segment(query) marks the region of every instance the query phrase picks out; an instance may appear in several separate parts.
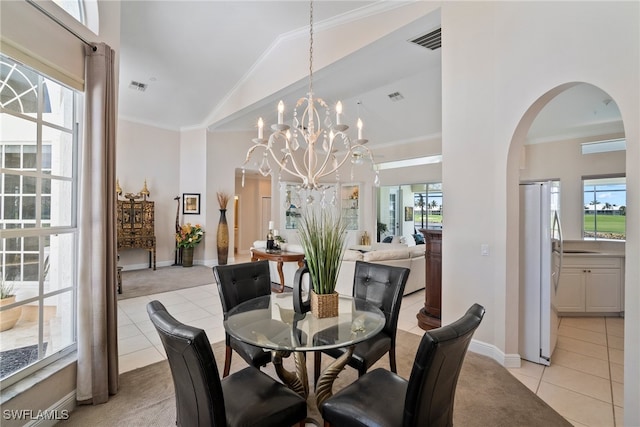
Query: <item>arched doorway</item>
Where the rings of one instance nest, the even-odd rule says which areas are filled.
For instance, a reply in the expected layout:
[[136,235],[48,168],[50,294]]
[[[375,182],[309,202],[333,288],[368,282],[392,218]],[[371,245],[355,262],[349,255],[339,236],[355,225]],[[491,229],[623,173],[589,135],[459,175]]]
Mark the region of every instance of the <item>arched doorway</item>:
[[[509,221],[511,231],[520,229],[513,222],[521,222],[522,214],[518,206],[519,184],[523,181],[557,181],[560,188],[560,208],[566,239],[582,242],[585,224],[584,193],[586,179],[601,176],[625,176],[625,151],[582,154],[582,144],[618,139],[624,140],[624,126],[615,102],[607,93],[596,87],[586,83],[572,82],[553,88],[535,101],[523,116],[512,139],[509,153],[508,174]],[[517,309],[511,312],[512,320],[517,320],[528,302],[522,295],[522,289],[517,286],[523,273],[523,266],[520,262],[519,257],[522,234],[518,233],[507,241],[507,265],[512,266],[507,273],[510,293],[514,296],[510,301],[518,301]],[[614,406],[622,406],[622,377],[623,363],[621,357],[617,360],[619,371],[616,375],[610,365],[612,358],[604,365],[607,369],[606,375],[611,384],[608,390],[614,390],[610,397]],[[520,348],[524,339],[521,327],[512,326],[511,332],[518,337],[516,351],[521,354]],[[571,341],[565,338],[565,343],[556,361],[560,366],[568,364],[566,342]],[[541,130],[541,121],[545,121],[549,129],[545,135]],[[606,343],[609,339],[604,329],[604,352],[608,355]],[[575,364],[567,368],[580,372],[580,368]],[[603,325],[607,324],[608,317],[603,317]],[[619,323],[624,324],[624,319],[618,319]],[[623,295],[621,282],[619,292]],[[565,324],[570,325],[575,318]],[[615,379],[621,382],[616,386]],[[541,368],[542,375],[541,387],[544,373]],[[564,336],[568,336],[565,327]]]

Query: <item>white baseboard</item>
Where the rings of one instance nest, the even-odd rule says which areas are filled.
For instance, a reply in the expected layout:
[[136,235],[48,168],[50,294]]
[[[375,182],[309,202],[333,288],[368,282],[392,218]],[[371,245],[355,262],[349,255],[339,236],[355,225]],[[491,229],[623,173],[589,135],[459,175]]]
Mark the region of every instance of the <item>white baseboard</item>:
[[29,427],[51,427],[57,424],[61,420],[68,419],[71,413],[76,406],[76,392],[74,390],[55,403],[49,408],[41,413],[41,418],[33,420],[26,424],[25,425]]
[[519,354],[506,354],[494,345],[472,339],[468,350],[481,354],[491,358],[506,368],[516,368],[521,366],[521,359]]

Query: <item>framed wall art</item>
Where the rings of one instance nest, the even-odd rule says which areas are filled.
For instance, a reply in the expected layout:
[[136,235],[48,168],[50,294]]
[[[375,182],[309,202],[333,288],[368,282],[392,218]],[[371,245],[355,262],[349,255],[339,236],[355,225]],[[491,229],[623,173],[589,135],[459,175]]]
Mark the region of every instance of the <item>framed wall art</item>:
[[200,193],[183,193],[183,207],[182,214],[200,214]]
[[413,221],[414,219],[413,215],[414,213],[414,208],[409,206],[405,206],[404,219],[406,221]]

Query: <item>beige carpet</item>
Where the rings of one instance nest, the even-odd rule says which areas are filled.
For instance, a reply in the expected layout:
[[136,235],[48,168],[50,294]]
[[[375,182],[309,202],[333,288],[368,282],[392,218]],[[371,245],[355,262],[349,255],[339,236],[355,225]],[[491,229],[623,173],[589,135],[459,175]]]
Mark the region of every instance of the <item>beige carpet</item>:
[[[501,427],[530,426],[534,427],[571,426],[568,422],[515,378],[505,369],[490,358],[469,352],[466,357],[457,388],[453,423],[457,426]],[[175,405],[173,384],[168,364],[164,361],[120,375],[120,391],[105,404],[96,406],[81,406],[71,413],[70,419],[58,424],[65,426],[168,426],[175,426]],[[397,362],[399,374],[408,379],[420,336],[400,330],[398,334]],[[357,379],[357,372],[348,366],[334,383],[334,392]],[[224,361],[224,343],[213,344],[214,353],[220,370]],[[236,354],[232,364],[232,373],[247,366]],[[314,403],[309,403],[309,416],[318,420],[319,416]],[[384,357],[375,367],[388,368],[388,358]],[[275,377],[271,363],[263,370]],[[293,370],[293,360],[286,360],[284,364]],[[308,357],[309,373],[312,373],[312,357]],[[224,398],[241,399],[241,396],[227,396]],[[323,364],[329,363],[329,357],[323,357]],[[308,402],[315,402],[312,394]]]
[[159,293],[193,287],[208,284],[215,283],[213,272],[211,268],[201,265],[195,265],[192,267],[172,266],[156,268],[158,270],[147,269],[124,271],[122,273],[122,294],[118,294],[118,300]]

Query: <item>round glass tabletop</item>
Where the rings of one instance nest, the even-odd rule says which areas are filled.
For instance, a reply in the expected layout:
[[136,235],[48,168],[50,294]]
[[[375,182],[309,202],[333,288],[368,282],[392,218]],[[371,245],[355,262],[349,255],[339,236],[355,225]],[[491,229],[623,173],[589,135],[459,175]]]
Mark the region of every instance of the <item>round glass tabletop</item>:
[[341,295],[339,299],[339,316],[319,319],[310,312],[303,314],[296,313],[293,308],[293,298],[291,293],[282,293],[256,298],[242,303],[230,310],[224,324],[227,333],[241,341],[267,349],[285,351],[313,351],[348,346],[366,340],[381,331],[385,323],[385,316],[379,308],[364,300]]

